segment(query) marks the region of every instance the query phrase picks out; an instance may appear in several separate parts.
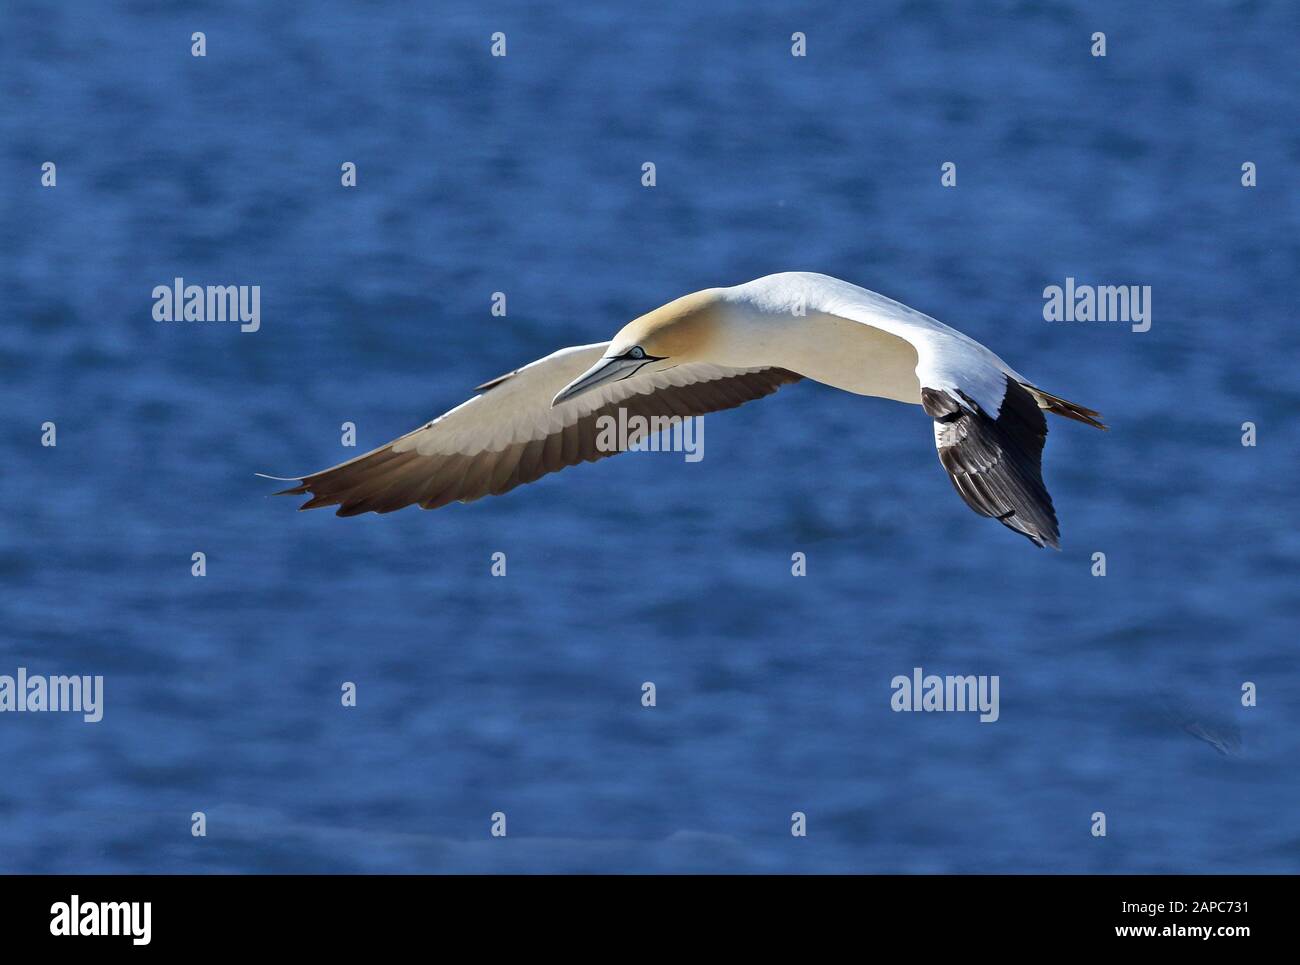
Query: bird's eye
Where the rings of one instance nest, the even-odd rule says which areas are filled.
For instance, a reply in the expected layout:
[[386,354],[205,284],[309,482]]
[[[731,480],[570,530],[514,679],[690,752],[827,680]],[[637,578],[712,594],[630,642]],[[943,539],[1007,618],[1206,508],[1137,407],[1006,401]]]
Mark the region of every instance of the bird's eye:
[[634,346],[628,353],[628,357],[632,359],[641,359],[645,357],[645,351],[639,346]]

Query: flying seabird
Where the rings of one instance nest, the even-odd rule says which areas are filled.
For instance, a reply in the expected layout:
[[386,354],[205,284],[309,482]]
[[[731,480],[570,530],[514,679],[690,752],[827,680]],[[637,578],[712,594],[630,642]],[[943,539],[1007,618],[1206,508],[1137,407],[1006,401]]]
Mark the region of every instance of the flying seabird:
[[1104,429],[1097,412],[1049,394],[1026,380],[986,347],[938,321],[881,295],[824,274],[788,271],[732,287],[709,289],[680,297],[628,323],[610,341],[565,348],[477,387],[475,396],[423,426],[370,452],[306,477],[282,493],[312,496],[300,509],[337,506],[337,516],[390,512],[415,503],[426,509],[503,493],[568,466],[614,454],[596,443],[601,416],[686,417],[737,407],[805,377],[853,393],[919,405],[932,420],[939,459],[960,496],[976,513],[993,518],[1040,546],[1060,547],[1057,517],[1041,476],[1041,455],[1047,431],[1043,410]]

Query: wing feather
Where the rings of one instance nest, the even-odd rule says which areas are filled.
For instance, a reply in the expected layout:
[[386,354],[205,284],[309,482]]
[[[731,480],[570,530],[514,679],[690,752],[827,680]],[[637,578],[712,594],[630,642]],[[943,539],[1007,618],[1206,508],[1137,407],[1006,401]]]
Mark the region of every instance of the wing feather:
[[936,445],[940,461],[959,495],[976,513],[996,519],[1040,546],[1059,548],[1059,528],[1053,504],[1041,476],[1041,456],[1047,433],[1046,419],[1029,390],[1007,377],[1005,396],[995,419],[969,398],[925,386],[922,390],[922,407],[934,420]]
[[730,369],[706,364],[687,364],[617,382],[552,407],[554,395],[603,355],[607,343],[568,348],[482,385],[480,394],[417,430],[350,461],[300,479],[300,484],[282,492],[311,495],[301,509],[336,506],[340,516],[390,512],[415,503],[426,509],[503,493],[563,468],[615,454],[598,448],[599,419],[625,409],[627,415],[691,417],[729,408],[763,397],[801,376],[779,368]]

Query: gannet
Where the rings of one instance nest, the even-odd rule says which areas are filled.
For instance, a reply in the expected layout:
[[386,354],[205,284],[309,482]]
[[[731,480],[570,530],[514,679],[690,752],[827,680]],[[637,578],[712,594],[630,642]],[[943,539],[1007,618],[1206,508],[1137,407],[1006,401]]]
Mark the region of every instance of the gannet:
[[806,378],[852,393],[919,405],[931,419],[939,459],[961,498],[978,514],[993,518],[1038,545],[1059,548],[1059,523],[1041,475],[1041,455],[1047,431],[1044,411],[1106,429],[1097,412],[1052,395],[1028,381],[982,344],[932,318],[887,297],[830,276],[788,271],[727,288],[714,288],[685,295],[629,322],[608,341],[566,348],[477,386],[474,397],[413,431],[363,455],[311,475],[288,477],[300,483],[277,494],[311,494],[301,509],[337,506],[337,516],[390,512],[415,503],[427,509],[502,493],[566,467],[614,454],[597,446],[597,420],[622,409],[644,417],[695,416],[739,406]]

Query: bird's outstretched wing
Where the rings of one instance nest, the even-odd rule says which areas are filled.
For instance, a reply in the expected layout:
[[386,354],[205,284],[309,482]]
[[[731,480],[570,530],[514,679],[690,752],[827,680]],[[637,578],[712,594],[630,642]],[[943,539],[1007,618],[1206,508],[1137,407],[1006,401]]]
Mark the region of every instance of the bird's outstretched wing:
[[[617,416],[621,407],[628,417],[687,417],[727,409],[765,396],[801,376],[778,368],[738,369],[692,363],[615,382],[552,407],[554,396],[602,357],[608,342],[563,349],[478,387],[479,394],[422,427],[368,453],[334,467],[300,478],[300,485],[281,492],[312,496],[300,509],[338,506],[337,515],[350,516],[372,511],[386,513],[415,503],[428,510],[455,501],[468,502],[486,495],[498,495],[563,468],[615,454],[598,446],[600,416]],[[649,433],[629,431],[629,443]]]
[[948,391],[922,387],[923,410],[934,420],[935,441],[939,458],[960,497],[977,513],[994,518],[1038,545],[1059,548],[1059,528],[1054,508],[1041,476],[1041,456],[1047,433],[1046,419],[1028,390],[1007,376],[1005,395],[995,418],[987,414],[969,398],[957,398]]

